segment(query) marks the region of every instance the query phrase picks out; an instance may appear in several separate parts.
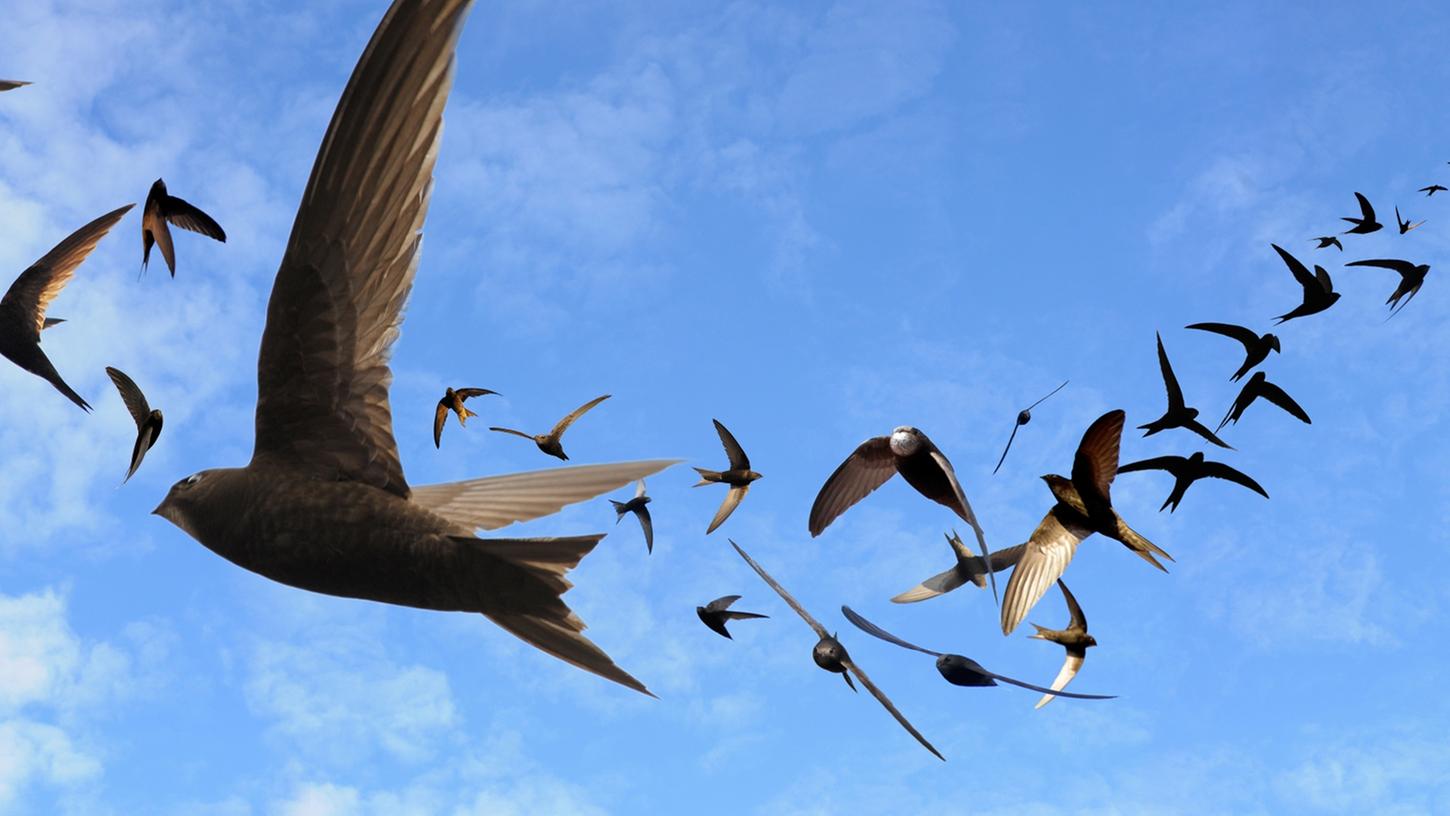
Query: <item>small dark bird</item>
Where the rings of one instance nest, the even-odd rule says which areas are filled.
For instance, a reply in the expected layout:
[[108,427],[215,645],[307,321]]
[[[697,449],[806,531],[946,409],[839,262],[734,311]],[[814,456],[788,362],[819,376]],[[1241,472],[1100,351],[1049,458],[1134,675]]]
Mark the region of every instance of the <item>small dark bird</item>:
[[986,577],[988,562],[993,573],[1015,566],[1025,550],[1025,545],[1018,545],[990,553],[989,559],[984,559],[970,550],[954,530],[945,537],[956,558],[956,563],[950,568],[922,582],[915,587],[892,598],[894,603],[913,603],[939,596],[960,587],[969,582],[980,588],[985,588],[988,582]]
[[1368,234],[1379,230],[1384,226],[1376,221],[1375,212],[1369,201],[1360,192],[1355,192],[1361,211],[1361,217],[1357,218],[1351,217],[1343,217],[1342,220],[1354,225],[1351,229],[1342,234]]
[[116,368],[107,367],[106,371],[116,386],[128,410],[137,426],[137,438],[134,445],[129,468],[123,483],[129,480],[139,467],[147,452],[152,448],[159,437],[163,426],[163,416],[160,410],[151,408],[143,393],[131,378]]
[[702,622],[709,628],[728,639],[734,639],[726,627],[727,622],[731,620],[762,619],[769,617],[763,614],[728,610],[730,606],[743,596],[737,595],[728,595],[716,599],[703,606],[697,606],[697,614]]
[[272,288],[258,361],[256,440],[252,459],[245,467],[204,470],[175,483],[155,512],[231,563],[283,584],[319,593],[439,611],[479,613],[526,642],[560,660],[643,693],[649,691],[582,633],[586,626],[561,597],[572,587],[566,575],[595,548],[602,534],[532,539],[480,539],[474,533],[544,516],[650,475],[674,463],[664,460],[572,467],[413,487],[403,472],[391,422],[389,357],[416,272],[456,45],[470,0],[394,0],[354,69],[327,129]]
[[187,201],[168,195],[166,184],[159,178],[153,184],[144,206],[142,219],[143,241],[143,272],[147,266],[152,245],[158,246],[173,279],[176,271],[173,243],[169,225],[173,224],[183,229],[204,235],[223,243],[227,242],[225,232],[211,217]]
[[841,612],[853,625],[870,635],[902,647],[935,656],[937,671],[951,684],[964,687],[997,686],[999,681],[1014,685],[1051,696],[1061,696],[1079,699],[1113,699],[1112,695],[1096,695],[1062,692],[1056,689],[1046,688],[991,672],[977,662],[962,655],[933,651],[908,642],[890,633],[866,619],[844,604]]
[[1343,252],[1343,247],[1341,241],[1337,236],[1321,236],[1310,240],[1318,242],[1316,249],[1322,249],[1332,246]]
[[453,411],[457,416],[460,427],[466,427],[466,419],[477,414],[467,409],[464,404],[466,399],[486,395],[498,395],[498,392],[481,388],[464,388],[456,390],[447,386],[444,396],[437,403],[433,427],[433,434],[436,448],[441,447],[441,436],[449,411]]
[[1073,557],[1080,542],[1095,532],[1118,541],[1159,570],[1167,571],[1154,555],[1174,560],[1167,553],[1129,527],[1111,506],[1110,487],[1118,471],[1119,449],[1125,417],[1123,410],[1113,410],[1096,419],[1085,432],[1075,455],[1070,480],[1054,473],[1042,477],[1056,500],[1026,543],[1024,552],[1007,585],[1001,607],[1001,624],[1004,635],[1011,633],[1054,582],[1060,578]]
[[1203,452],[1195,452],[1190,457],[1166,456],[1151,458],[1120,466],[1118,474],[1148,470],[1163,470],[1175,476],[1174,488],[1159,510],[1170,508],[1175,511],[1190,485],[1200,479],[1210,477],[1234,482],[1269,498],[1267,492],[1254,480],[1245,474],[1223,463],[1205,460]]
[[1276,325],[1297,318],[1321,312],[1331,307],[1341,297],[1340,293],[1333,291],[1333,283],[1327,271],[1321,266],[1315,265],[1315,272],[1312,276],[1307,268],[1296,258],[1276,244],[1271,244],[1303,289],[1303,301],[1301,305],[1276,318]]
[[641,525],[647,546],[647,552],[652,554],[653,537],[652,532],[652,520],[647,505],[652,499],[645,494],[645,481],[642,479],[637,482],[637,487],[634,497],[625,502],[610,500],[617,514],[616,523],[617,525],[623,516],[631,512],[635,514]]
[[9,91],[32,84],[26,81],[0,80],[0,92]]
[[[923,432],[911,426],[899,426],[890,435],[871,438],[860,444],[828,478],[815,499],[808,520],[808,529],[813,537],[817,536],[847,509],[868,495],[898,473],[923,496],[947,507],[972,527],[979,544],[982,558],[988,558],[988,547],[982,530],[948,459]],[[997,596],[995,576],[989,572],[988,576],[995,600]]]
[[40,347],[40,332],[57,322],[45,319],[45,311],[99,242],[134,205],[129,204],[91,222],[70,235],[22,273],[0,300],[0,354],[22,368],[46,380],[81,409],[91,411],[89,404],[66,384]]
[[853,661],[847,651],[834,634],[829,632],[818,622],[779,584],[738,545],[732,539],[731,544],[741,556],[756,572],[811,628],[819,639],[812,652],[814,662],[824,670],[841,675],[851,689],[856,691],[850,676],[855,676],[861,683],[916,740],[940,760],[946,760],[926,739],[896,708],[886,696]]
[[1007,444],[993,472],[994,476],[998,472],[1014,440],[1017,429],[1029,423],[1031,419],[1031,409],[1055,394],[1068,384],[1068,380],[1046,395],[1019,412]]
[[752,482],[763,476],[751,469],[750,461],[734,437],[718,419],[712,419],[729,461],[729,470],[717,471],[694,467],[701,479],[694,487],[698,487],[713,483],[723,483],[730,486],[726,496],[707,529],[707,536],[727,520],[747,493]]
[[1436,184],[1432,184],[1432,185],[1419,189],[1420,192],[1425,192],[1429,198],[1429,196],[1433,196],[1435,192],[1446,191],[1446,187]]
[[1424,221],[1416,222],[1412,224],[1410,221],[1401,218],[1398,208],[1396,205],[1395,212],[1400,235],[1403,235],[1412,230],[1426,222]]
[[[1387,269],[1398,273],[1402,280],[1385,303],[1391,307],[1391,317],[1411,301],[1423,285],[1430,268],[1429,264],[1415,264],[1408,261],[1393,259],[1371,259],[1347,263],[1346,266],[1357,267],[1373,267]],[[1400,303],[1403,297],[1404,302]]]
[[1199,410],[1187,406],[1180,386],[1175,375],[1161,339],[1161,334],[1157,334],[1157,353],[1168,401],[1168,408],[1161,417],[1138,428],[1145,430],[1145,437],[1153,435],[1161,431],[1173,428],[1183,428],[1191,431],[1210,442],[1223,448],[1232,448],[1196,420]]
[[547,434],[533,435],[512,429],[500,427],[489,427],[490,431],[506,433],[533,440],[540,450],[547,454],[566,461],[570,458],[565,453],[562,447],[562,435],[574,422],[591,409],[612,395],[606,394],[592,400],[579,407],[558,422]]
[[[1085,660],[1086,648],[1098,646],[1095,638],[1087,632],[1087,622],[1080,606],[1063,581],[1059,579],[1057,584],[1065,599],[1070,615],[1070,621],[1067,629],[1053,630],[1031,624],[1037,631],[1028,638],[1041,639],[1057,643],[1065,648],[1066,654],[1064,664],[1049,688],[1053,692],[1060,692],[1078,673]],[[1057,694],[1045,694],[1033,708],[1039,709],[1051,701]]]
[[1232,324],[1209,322],[1190,324],[1186,328],[1214,333],[1236,340],[1244,346],[1246,356],[1244,362],[1230,379],[1235,382],[1241,379],[1246,373],[1266,360],[1270,352],[1281,352],[1280,339],[1270,332],[1260,335],[1248,328]]
[[1262,371],[1255,373],[1240,391],[1224,420],[1220,423],[1219,428],[1231,421],[1236,424],[1247,408],[1257,399],[1262,397],[1307,424],[1311,424],[1310,417],[1289,395],[1276,385],[1268,381]]

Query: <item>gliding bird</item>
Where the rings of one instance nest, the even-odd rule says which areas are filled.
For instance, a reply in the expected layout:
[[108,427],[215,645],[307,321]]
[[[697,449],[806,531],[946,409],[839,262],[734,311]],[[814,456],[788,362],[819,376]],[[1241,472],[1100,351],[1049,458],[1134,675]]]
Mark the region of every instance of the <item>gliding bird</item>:
[[1007,444],[993,472],[994,476],[998,472],[1015,438],[1015,434],[1019,428],[1029,423],[1031,419],[1031,409],[1035,407],[1062,389],[1069,382],[1066,381],[1026,408],[1019,412],[1016,418],[1015,423]]

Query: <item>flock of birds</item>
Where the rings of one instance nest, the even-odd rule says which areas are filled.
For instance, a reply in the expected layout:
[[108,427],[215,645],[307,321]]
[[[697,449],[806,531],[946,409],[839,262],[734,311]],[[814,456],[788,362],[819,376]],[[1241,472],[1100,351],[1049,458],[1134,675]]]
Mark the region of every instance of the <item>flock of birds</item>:
[[[476,538],[475,533],[529,520],[633,483],[633,497],[612,503],[618,518],[636,515],[650,553],[654,539],[644,479],[680,461],[655,460],[566,467],[414,488],[405,479],[392,433],[388,360],[415,272],[457,38],[471,0],[394,0],[351,76],[323,140],[269,302],[259,358],[255,450],[246,467],[200,471],[176,483],[155,511],[225,559],[272,579],[304,590],[429,609],[480,613],[537,648],[588,671],[650,695],[649,690],[582,634],[585,624],[563,603],[568,574],[604,535],[519,539]],[[922,496],[949,509],[974,532],[976,552],[952,531],[953,565],[890,600],[919,603],[971,583],[997,595],[996,572],[1013,570],[999,599],[1002,634],[1012,633],[1055,583],[1070,613],[1066,629],[1036,628],[1032,637],[1062,645],[1066,661],[1047,688],[994,673],[966,656],[924,649],[890,633],[843,605],[844,618],[867,634],[933,657],[945,680],[960,686],[1018,685],[1042,693],[1038,708],[1056,697],[1105,698],[1064,691],[1096,643],[1077,600],[1062,578],[1080,543],[1095,533],[1117,541],[1160,571],[1171,555],[1132,529],[1112,506],[1111,487],[1117,474],[1160,469],[1175,480],[1161,509],[1176,510],[1191,485],[1204,477],[1226,480],[1269,496],[1249,475],[1198,452],[1119,464],[1125,412],[1113,409],[1090,423],[1066,475],[1042,476],[1054,501],[1025,543],[992,552],[950,460],[923,431],[905,425],[861,443],[826,480],[809,511],[808,531],[818,537],[844,512],[898,474]],[[84,411],[91,407],[67,385],[40,348],[43,331],[61,322],[45,312],[91,251],[131,208],[128,204],[78,229],[19,276],[0,301],[0,355],[46,380]],[[1232,449],[1218,434],[1261,398],[1307,424],[1310,416],[1258,367],[1281,348],[1277,335],[1211,321],[1185,327],[1236,340],[1246,353],[1231,381],[1254,371],[1215,430],[1207,428],[1185,398],[1159,335],[1157,352],[1168,404],[1162,416],[1139,427],[1147,435],[1185,429],[1218,448]],[[735,552],[815,631],[814,663],[866,688],[923,747],[945,759],[866,675],[842,643],[733,540]],[[156,245],[174,278],[176,265],[170,225],[226,241],[218,222],[156,181],[142,210],[143,272]],[[705,534],[724,524],[760,477],[731,431],[714,420],[729,466],[719,471],[697,468],[700,486],[723,483],[728,489]],[[127,374],[106,368],[138,429],[125,479],[131,478],[161,434],[164,419]],[[1302,289],[1301,304],[1276,318],[1276,325],[1322,312],[1338,301],[1329,273],[1271,245]],[[1420,291],[1430,267],[1399,259],[1362,259],[1345,265],[1393,270],[1401,279],[1387,301],[1394,316]],[[488,430],[531,439],[543,453],[567,461],[562,436],[583,415],[610,397],[606,394],[581,405],[543,435],[495,426]],[[469,399],[498,393],[484,388],[448,388],[437,404],[432,434],[437,448],[450,411],[465,426]],[[729,639],[728,622],[767,617],[732,608],[741,595],[731,593],[696,608],[703,625]],[[1383,229],[1367,197],[1355,192],[1360,210],[1345,235],[1366,235]],[[1019,413],[994,474],[1034,409],[1066,386],[1066,382]],[[1319,248],[1345,249],[1338,235],[1315,238]],[[1421,225],[1403,219],[1395,208],[1401,236]],[[1430,196],[1448,189],[1435,183],[1420,190]],[[0,92],[29,84],[0,80]]]

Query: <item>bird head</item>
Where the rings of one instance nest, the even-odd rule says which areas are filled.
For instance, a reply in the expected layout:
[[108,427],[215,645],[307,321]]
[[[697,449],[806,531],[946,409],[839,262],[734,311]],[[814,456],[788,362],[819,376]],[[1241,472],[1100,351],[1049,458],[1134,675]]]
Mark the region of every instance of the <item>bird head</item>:
[[892,452],[899,456],[909,456],[913,454],[920,448],[922,436],[919,430],[910,426],[899,426],[893,430],[889,443]]
[[1264,336],[1264,338],[1268,344],[1269,348],[1276,352],[1281,353],[1280,339],[1275,334],[1269,333]]
[[1047,485],[1052,493],[1060,501],[1066,501],[1065,496],[1071,494],[1075,494],[1071,481],[1065,477],[1055,474],[1048,474],[1040,477]]
[[833,635],[820,639],[813,649],[813,660],[818,666],[831,672],[840,673],[845,671],[844,663],[848,658],[846,650]]
[[224,480],[224,470],[206,470],[191,475],[174,484],[163,501],[152,511],[153,515],[161,516],[199,541],[205,543],[209,535],[209,528],[219,523],[230,525],[232,518],[218,518],[217,514],[206,512]]
[[149,420],[159,424],[163,421],[163,415],[161,409],[153,409],[148,416]]
[[1185,409],[1185,413],[1188,419],[1193,419],[1197,417],[1199,413],[1198,409],[1190,407]]
[[1084,642],[1084,648],[1091,647],[1096,647],[1098,644],[1095,638],[1091,635],[1086,635]]

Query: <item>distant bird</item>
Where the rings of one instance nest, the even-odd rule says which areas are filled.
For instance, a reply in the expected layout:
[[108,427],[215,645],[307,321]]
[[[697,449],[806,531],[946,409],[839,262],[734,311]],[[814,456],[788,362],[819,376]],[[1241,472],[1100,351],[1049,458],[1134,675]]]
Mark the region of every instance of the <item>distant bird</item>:
[[998,472],[1011,446],[1018,428],[1029,423],[1031,419],[1031,409],[1055,394],[1069,383],[1065,381],[1046,395],[1019,412],[1007,444],[992,474]]
[[1318,242],[1316,249],[1322,249],[1332,246],[1343,252],[1343,246],[1340,240],[1337,236],[1320,236],[1310,240]]
[[[1068,627],[1061,630],[1053,630],[1031,624],[1038,631],[1029,638],[1041,639],[1057,643],[1066,649],[1065,662],[1050,687],[1050,691],[1058,693],[1076,676],[1085,661],[1086,649],[1098,645],[1094,637],[1088,633],[1086,619],[1079,604],[1063,581],[1059,579],[1057,583],[1069,610],[1070,620]],[[1051,701],[1057,694],[1045,694],[1033,708],[1039,709]]]
[[806,622],[819,638],[813,650],[813,660],[821,668],[831,673],[840,674],[851,689],[856,691],[850,676],[855,676],[862,684],[917,741],[938,758],[945,761],[944,757],[931,744],[896,708],[886,696],[853,661],[847,651],[834,634],[829,632],[818,622],[780,585],[737,544],[732,539],[731,544],[752,569]]
[[[983,559],[989,556],[984,534],[966,497],[950,462],[925,433],[911,426],[899,426],[890,435],[871,438],[860,444],[828,478],[815,498],[808,520],[808,528],[813,537],[817,536],[847,509],[868,495],[898,473],[921,495],[947,507],[973,528]],[[995,576],[989,572],[988,576],[995,600],[997,596]]]
[[484,395],[498,395],[498,392],[481,388],[462,388],[457,390],[446,386],[445,395],[437,402],[433,426],[433,435],[435,442],[435,448],[441,447],[441,435],[450,411],[454,412],[457,416],[460,427],[466,427],[466,419],[477,414],[464,407],[465,400]]
[[964,687],[996,686],[999,681],[1014,685],[1051,696],[1061,696],[1078,699],[1113,699],[1112,695],[1099,695],[1072,693],[1046,688],[991,672],[974,660],[959,654],[943,653],[923,648],[899,638],[866,619],[848,606],[842,605],[842,613],[852,624],[868,634],[899,646],[936,657],[936,669],[951,684]]
[[1397,205],[1395,208],[1396,219],[1398,226],[1400,235],[1403,235],[1426,222],[1422,220],[1413,224],[1409,221],[1401,218]]
[[645,494],[645,481],[642,479],[637,482],[637,487],[634,497],[626,502],[610,500],[617,514],[616,523],[617,525],[623,516],[631,512],[635,514],[641,525],[647,546],[647,552],[652,553],[653,538],[652,533],[652,520],[647,505],[652,499]]
[[1359,192],[1354,193],[1361,209],[1361,216],[1357,218],[1353,217],[1343,217],[1342,220],[1354,225],[1351,229],[1342,234],[1368,234],[1379,230],[1384,226],[1376,221],[1375,211],[1368,200]]
[[1118,474],[1148,470],[1163,470],[1173,475],[1175,479],[1174,487],[1160,509],[1170,508],[1175,511],[1190,485],[1200,479],[1210,477],[1233,482],[1269,498],[1267,492],[1251,477],[1223,463],[1205,460],[1203,452],[1195,452],[1190,457],[1166,456],[1151,458],[1120,466]]
[[707,627],[728,639],[734,639],[726,627],[727,622],[731,620],[761,619],[768,618],[767,615],[749,612],[733,611],[728,608],[743,596],[737,595],[728,595],[716,599],[703,606],[697,606],[696,611],[700,619]]
[[1093,422],[1085,432],[1075,455],[1070,480],[1054,473],[1042,477],[1056,500],[1026,543],[1024,552],[1007,585],[1001,607],[1001,626],[1004,634],[1010,634],[1055,581],[1060,578],[1073,557],[1080,542],[1095,532],[1118,541],[1157,569],[1167,572],[1155,554],[1173,560],[1167,553],[1129,527],[1111,506],[1110,487],[1118,471],[1119,449],[1125,417],[1123,410],[1113,410]]
[[21,87],[30,85],[31,83],[26,81],[4,80],[0,80],[0,92],[13,90]]
[[114,367],[107,367],[106,371],[116,387],[137,427],[137,436],[124,482],[129,480],[139,467],[147,452],[153,447],[160,435],[163,425],[163,415],[159,409],[152,409],[141,390],[129,376]]
[[705,533],[710,534],[727,520],[748,492],[752,482],[763,476],[751,469],[750,461],[734,437],[718,419],[712,419],[729,461],[729,468],[723,472],[694,467],[701,479],[694,487],[704,486],[713,483],[725,483],[730,488]]
[[[1395,259],[1370,259],[1347,263],[1346,266],[1357,267],[1373,267],[1387,269],[1398,273],[1402,280],[1385,303],[1391,307],[1391,316],[1408,304],[1418,292],[1423,285],[1430,268],[1429,264],[1417,264],[1407,261]],[[1403,297],[1404,303],[1400,303]]]
[[143,210],[142,220],[143,240],[143,272],[149,263],[149,257],[153,245],[158,247],[173,279],[176,271],[174,249],[169,225],[173,224],[185,230],[201,234],[223,243],[227,242],[225,232],[210,216],[185,200],[169,195],[164,181],[157,178],[149,192]]
[[1428,197],[1433,196],[1435,192],[1446,191],[1446,187],[1436,184],[1432,184],[1432,185],[1419,189],[1420,192],[1425,192]]
[[1276,244],[1271,244],[1303,289],[1303,304],[1276,318],[1276,325],[1296,318],[1318,313],[1330,308],[1341,297],[1340,293],[1333,291],[1333,283],[1328,273],[1323,267],[1316,265],[1314,275],[1310,274],[1306,266],[1296,258]]
[[404,476],[391,422],[389,357],[415,275],[457,42],[469,0],[394,0],[355,68],[325,134],[272,289],[258,359],[256,444],[246,467],[204,470],[177,482],[154,512],[234,564],[281,583],[318,593],[440,611],[480,613],[529,644],[561,660],[645,694],[649,690],[582,634],[585,624],[560,597],[572,586],[566,576],[597,544],[602,534],[539,539],[479,539],[473,533],[544,516],[660,471],[675,462],[663,460],[561,468],[413,488]]
[[1241,390],[1219,428],[1231,421],[1236,424],[1248,407],[1260,396],[1307,424],[1311,424],[1310,417],[1291,397],[1278,386],[1268,380],[1262,371],[1255,373]]
[[1209,322],[1186,325],[1187,329],[1204,331],[1221,335],[1236,340],[1245,347],[1245,361],[1231,377],[1231,381],[1238,381],[1249,371],[1266,360],[1270,352],[1281,352],[1280,339],[1270,332],[1260,335],[1248,328],[1232,324]]
[[1168,408],[1161,417],[1138,428],[1145,430],[1145,437],[1153,435],[1161,431],[1174,428],[1181,428],[1191,431],[1213,444],[1226,448],[1232,448],[1196,420],[1199,410],[1187,406],[1180,386],[1175,375],[1161,339],[1161,334],[1157,334],[1157,353],[1168,401]]
[[569,458],[565,453],[562,446],[562,436],[569,427],[584,414],[603,401],[609,399],[611,395],[607,394],[596,398],[582,405],[561,420],[546,434],[532,435],[514,429],[492,426],[488,430],[519,436],[533,441],[542,452],[565,461]]
[[956,589],[969,582],[980,588],[987,587],[987,564],[990,563],[992,572],[998,572],[1016,565],[1025,549],[1025,545],[1018,545],[991,553],[988,559],[984,559],[970,550],[954,530],[945,537],[956,558],[956,563],[950,568],[922,582],[915,587],[892,598],[894,603],[913,603],[936,597]]
[[81,409],[91,411],[89,404],[66,384],[40,347],[40,331],[55,323],[45,318],[45,311],[99,242],[134,205],[129,204],[93,221],[73,233],[20,274],[0,300],[0,354],[22,368],[46,380]]

